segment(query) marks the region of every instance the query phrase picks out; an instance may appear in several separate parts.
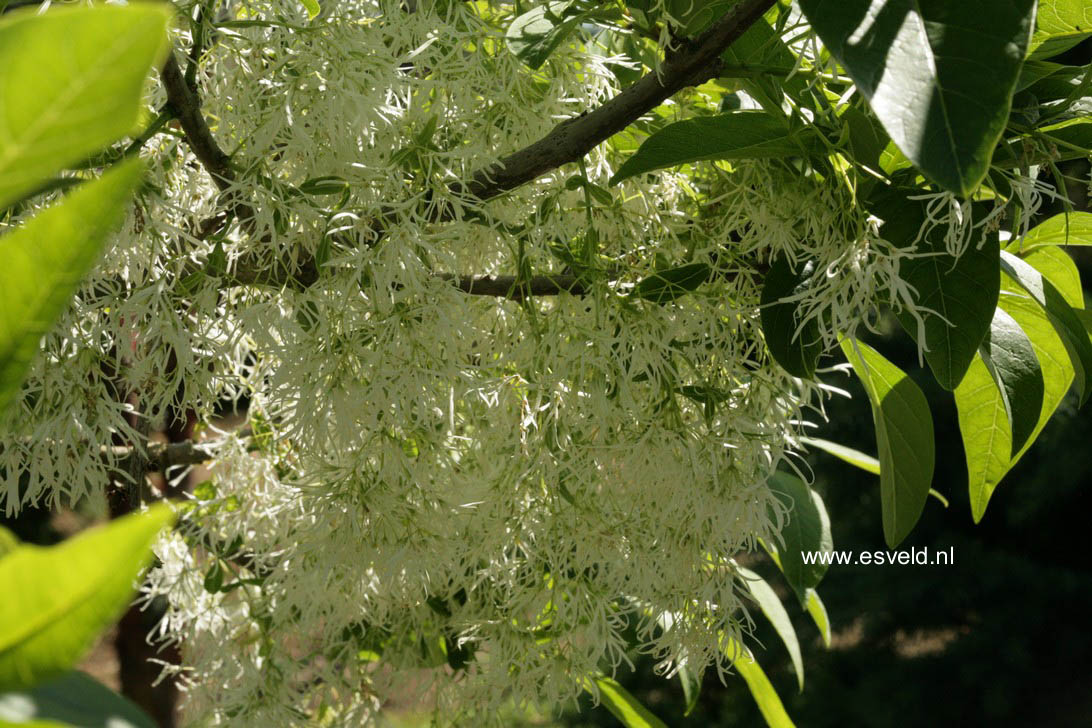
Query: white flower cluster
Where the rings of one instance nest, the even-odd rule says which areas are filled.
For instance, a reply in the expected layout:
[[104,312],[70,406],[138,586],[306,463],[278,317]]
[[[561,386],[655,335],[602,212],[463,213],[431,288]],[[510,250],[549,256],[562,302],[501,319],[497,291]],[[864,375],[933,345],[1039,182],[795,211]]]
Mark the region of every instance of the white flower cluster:
[[[210,425],[224,399],[248,402],[250,428],[219,438],[213,484],[199,488],[178,532],[161,544],[148,596],[169,599],[162,637],[182,643],[188,716],[211,725],[296,725],[317,714],[339,725],[364,724],[401,683],[412,679],[452,722],[510,701],[564,702],[580,692],[588,676],[623,663],[631,641],[671,665],[728,667],[724,637],[740,637],[744,605],[730,559],[762,538],[776,542],[785,516],[765,481],[787,454],[817,390],[784,374],[765,351],[757,313],[761,278],[748,264],[778,254],[816,258],[829,283],[810,301],[828,339],[858,320],[897,274],[898,256],[838,193],[767,163],[742,164],[731,174],[712,168],[702,200],[674,173],[629,182],[593,204],[565,168],[492,202],[470,204],[450,186],[619,92],[611,62],[573,37],[534,72],[504,44],[513,8],[480,2],[330,1],[310,24],[295,0],[243,0],[223,8],[196,77],[203,112],[237,171],[233,187],[219,191],[179,134],[160,134],[146,148],[151,180],[128,223],[45,346],[17,412],[25,437],[0,449],[0,497],[8,513],[29,502],[101,497],[117,459],[104,445],[136,439],[128,411],[155,421],[190,410]],[[589,293],[517,301],[465,294],[449,276],[560,273],[559,245],[589,273]],[[694,293],[661,304],[627,295],[635,283],[663,268],[696,261],[709,264],[710,279]],[[317,258],[321,264],[311,285],[240,286],[234,280]],[[622,157],[603,144],[586,159],[587,179],[601,190]],[[208,235],[196,228],[240,197],[255,214]]]

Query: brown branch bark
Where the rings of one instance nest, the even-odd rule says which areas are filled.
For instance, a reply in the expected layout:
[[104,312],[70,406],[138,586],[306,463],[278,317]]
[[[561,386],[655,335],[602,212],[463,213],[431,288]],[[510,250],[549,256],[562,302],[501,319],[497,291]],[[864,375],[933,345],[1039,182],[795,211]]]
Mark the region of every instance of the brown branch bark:
[[230,163],[230,158],[219,146],[212,134],[201,112],[201,101],[187,84],[172,50],[159,74],[171,106],[176,115],[188,144],[200,163],[209,173],[217,187],[223,190],[231,186],[235,179],[235,175]]
[[[579,160],[597,145],[625,128],[683,88],[702,83],[714,76],[721,65],[720,55],[773,5],[776,0],[742,0],[696,39],[682,41],[684,47],[667,57],[658,72],[647,74],[597,109],[561,123],[540,140],[505,157],[494,165],[477,171],[466,185],[453,185],[451,189],[457,194],[479,200],[487,200],[527,183],[565,164]],[[448,209],[441,216],[451,215]]]
[[[699,84],[715,76],[722,64],[720,55],[773,5],[776,0],[742,0],[697,38],[682,41],[683,47],[666,58],[659,71],[647,74],[598,108],[561,123],[541,139],[472,174],[469,182],[452,184],[449,189],[455,196],[471,201],[485,201],[523,185],[565,164],[577,161],[610,136],[623,130],[642,116],[685,87]],[[318,280],[319,270],[313,258],[308,257],[295,264],[279,263],[272,268],[265,262],[255,258],[238,260],[232,276],[224,281],[225,285],[261,285],[306,288]],[[455,211],[451,205],[438,205],[432,215],[436,222],[453,219]],[[372,223],[376,241],[382,236],[384,220]],[[484,284],[469,286],[471,294],[491,287]]]

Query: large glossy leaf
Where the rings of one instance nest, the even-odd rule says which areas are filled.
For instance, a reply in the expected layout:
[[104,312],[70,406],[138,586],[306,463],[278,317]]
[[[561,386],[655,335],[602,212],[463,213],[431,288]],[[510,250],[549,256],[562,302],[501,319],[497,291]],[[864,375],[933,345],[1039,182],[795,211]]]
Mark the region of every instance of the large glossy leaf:
[[1036,428],[1042,408],[1044,392],[1043,374],[1030,339],[1016,321],[1002,309],[997,308],[990,330],[980,349],[980,357],[997,385],[1008,420],[1011,437],[1011,452],[1006,458],[1020,451]]
[[33,721],[52,721],[58,724],[80,728],[156,728],[156,723],[131,702],[82,672],[72,671],[24,692],[0,693],[0,725],[7,723],[24,726]]
[[1050,321],[1059,335],[1069,354],[1075,373],[1075,381],[1082,404],[1092,392],[1092,346],[1083,325],[1061,292],[1037,270],[1023,260],[1007,252],[1002,252],[1002,271],[1015,281],[1045,310]]
[[0,412],[5,408],[17,392],[42,335],[50,328],[72,294],[74,287],[95,261],[106,238],[121,221],[127,200],[140,179],[142,167],[138,160],[132,160],[104,174],[102,178],[83,184],[62,203],[44,211],[12,233],[0,238]]
[[671,124],[647,139],[636,152],[619,168],[609,182],[614,185],[632,176],[661,169],[698,161],[804,156],[814,137],[807,131],[790,131],[786,123],[764,112],[752,111],[739,111],[715,116],[690,119]]
[[734,658],[733,667],[746,683],[750,692],[769,728],[795,728],[786,711],[783,704],[762,668],[757,662],[748,648],[727,637],[722,637],[726,653]]
[[845,339],[842,348],[868,395],[872,409],[881,469],[881,496],[883,531],[887,545],[893,549],[906,537],[919,519],[930,489],[935,462],[933,424],[927,401],[918,386],[903,372],[866,344]]
[[1074,371],[1064,345],[1041,307],[1021,290],[1019,294],[1013,292],[1018,286],[1010,281],[1009,289],[1002,292],[998,305],[1014,319],[1030,340],[1043,375],[1044,387],[1043,403],[1036,426],[1022,449],[1011,456],[1011,433],[1009,421],[999,388],[981,358],[976,358],[964,380],[954,392],[968,472],[968,484],[972,515],[976,523],[983,517],[990,498],[1001,480],[1030,447],[1062,400],[1073,379]]
[[800,7],[825,45],[844,67],[902,152],[931,179],[955,194],[968,196],[987,174],[992,151],[1002,135],[1009,113],[1011,98],[1032,31],[1036,0],[961,0],[800,0]]
[[769,487],[788,510],[788,521],[781,531],[782,546],[764,543],[800,601],[804,603],[807,589],[817,586],[830,565],[814,558],[813,563],[805,563],[802,553],[829,553],[833,548],[829,519],[823,502],[819,495],[798,477],[782,472],[775,472],[768,481]]
[[793,376],[809,379],[813,378],[818,360],[824,350],[817,319],[812,318],[802,322],[799,297],[811,284],[815,273],[814,262],[810,261],[795,269],[789,261],[781,256],[773,260],[765,279],[760,300],[761,305],[760,316],[767,347],[774,360]]
[[1084,212],[1069,212],[1055,215],[1033,228],[1021,239],[1012,241],[1005,249],[1011,252],[1025,253],[1041,246],[1058,246],[1062,245],[1085,246],[1092,245],[1092,213]]
[[128,7],[58,8],[40,16],[24,11],[0,19],[0,209],[32,191],[56,171],[85,158],[131,130],[137,121],[143,87],[150,67],[162,58],[166,45],[166,26],[170,13],[165,5],[142,3]]
[[1084,293],[1079,271],[1074,261],[1066,251],[1058,247],[1045,246],[1037,248],[1020,256],[1026,262],[1034,268],[1058,290],[1065,302],[1074,309],[1084,308]]
[[639,701],[615,680],[605,676],[599,676],[593,679],[600,701],[626,728],[667,728],[666,724],[654,715]]
[[804,671],[799,642],[790,618],[780,599],[770,585],[756,573],[743,567],[738,567],[738,571],[756,604],[771,624],[788,651],[798,682],[798,687],[802,692],[804,685]]
[[[905,330],[925,347],[925,358],[937,382],[947,390],[953,390],[962,378],[989,328],[997,300],[1000,274],[999,241],[996,233],[988,234],[980,247],[972,242],[957,259],[947,252],[945,240],[946,226],[936,226],[918,240],[916,250],[919,256],[904,259],[900,265],[900,277],[916,290],[916,303],[920,308],[921,322],[905,310],[899,312],[898,319]],[[926,210],[920,201],[908,200],[899,193],[896,201],[886,200],[881,206],[881,213],[885,220],[880,232],[889,240],[900,246],[913,243],[926,220]]]
[[129,515],[104,526],[90,529],[54,547],[22,545],[0,560],[0,590],[5,596],[0,602],[0,690],[23,689],[68,670],[83,654],[100,632],[113,622],[131,599],[136,579],[151,559],[151,547],[161,530],[173,520],[174,515],[168,505],[162,503],[145,513]]
[[1034,58],[1048,58],[1071,48],[1092,35],[1092,6],[1085,0],[1040,0],[1035,32],[1032,39],[1030,56]]

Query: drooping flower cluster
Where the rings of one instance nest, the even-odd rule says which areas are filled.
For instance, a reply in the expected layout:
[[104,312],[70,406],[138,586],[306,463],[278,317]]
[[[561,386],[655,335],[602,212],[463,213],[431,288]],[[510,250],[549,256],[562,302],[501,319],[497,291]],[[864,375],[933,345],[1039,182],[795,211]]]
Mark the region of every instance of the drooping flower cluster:
[[[455,184],[619,91],[615,70],[635,65],[576,34],[534,72],[504,45],[512,8],[481,3],[354,0],[328,3],[311,23],[293,0],[246,0],[222,6],[195,75],[204,113],[236,169],[233,185],[219,191],[180,135],[159,134],[145,147],[151,177],[124,229],[45,346],[15,417],[27,436],[0,451],[0,497],[9,512],[25,502],[100,498],[118,463],[110,442],[138,440],[129,413],[157,423],[188,410],[211,427],[225,401],[247,404],[249,427],[212,435],[214,481],[197,489],[180,530],[161,544],[148,593],[170,601],[162,636],[182,643],[189,716],[218,725],[293,725],[317,710],[346,725],[365,721],[407,675],[426,685],[449,719],[514,701],[564,702],[583,689],[589,676],[622,663],[631,638],[670,665],[727,667],[726,637],[740,637],[743,603],[730,559],[762,539],[776,543],[785,512],[765,481],[793,447],[805,408],[817,403],[818,390],[785,374],[766,354],[759,322],[760,268],[776,255],[815,260],[825,274],[807,304],[830,345],[897,283],[900,256],[833,184],[802,177],[777,162],[749,162],[685,178],[670,171],[605,191],[625,144],[601,144],[579,169],[562,168],[492,202],[469,202]],[[452,282],[457,276],[568,273],[578,268],[588,277],[587,292],[521,300],[467,294]],[[663,268],[705,262],[711,273],[699,289],[668,302],[630,296],[633,285]],[[242,285],[270,271],[297,272],[304,261],[318,262],[305,286],[289,273],[271,285]],[[254,215],[200,230],[237,199],[244,199]],[[185,30],[176,39],[187,48],[196,36]]]

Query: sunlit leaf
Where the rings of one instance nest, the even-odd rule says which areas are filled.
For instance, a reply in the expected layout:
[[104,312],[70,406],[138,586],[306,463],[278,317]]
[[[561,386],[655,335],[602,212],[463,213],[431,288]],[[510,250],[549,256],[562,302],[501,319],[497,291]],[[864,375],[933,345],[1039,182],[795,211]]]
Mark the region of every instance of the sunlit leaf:
[[654,715],[619,683],[614,679],[604,676],[599,676],[593,679],[601,703],[627,728],[667,728],[665,723]]
[[137,120],[149,67],[162,58],[166,47],[166,25],[171,13],[166,5],[142,3],[125,7],[57,8],[41,16],[23,10],[0,18],[0,209],[35,189],[58,170],[78,162],[130,131]]
[[966,197],[976,188],[988,171],[991,153],[1007,123],[1012,95],[1029,42],[1035,15],[1035,0],[1014,0],[1009,2],[930,0],[800,0],[800,6],[826,47],[844,67],[900,149],[923,172],[947,190]]
[[771,624],[788,651],[798,682],[798,687],[802,692],[804,685],[804,673],[803,662],[798,639],[790,618],[781,601],[769,584],[756,573],[743,567],[736,567],[755,602]]
[[801,439],[802,444],[822,450],[852,465],[875,475],[880,475],[880,462],[874,457],[843,445],[822,439],[806,437]]
[[733,667],[746,683],[750,692],[769,728],[795,728],[786,711],[783,704],[762,668],[757,662],[750,651],[744,646],[727,637],[722,637],[725,652],[734,658]]
[[174,520],[174,515],[169,505],[161,504],[146,513],[132,514],[102,526],[87,530],[58,545],[48,548],[23,544],[0,560],[0,589],[5,597],[0,602],[0,690],[22,689],[66,671],[80,658],[102,631],[116,619],[133,595],[136,579],[152,558],[151,547],[161,530]]
[[17,230],[0,238],[0,396],[0,412],[4,409],[17,393],[42,336],[52,325],[67,303],[76,285],[94,263],[107,237],[121,223],[128,199],[140,180],[143,168],[139,160],[131,160],[106,173],[99,179],[80,186],[62,203],[40,213]]

